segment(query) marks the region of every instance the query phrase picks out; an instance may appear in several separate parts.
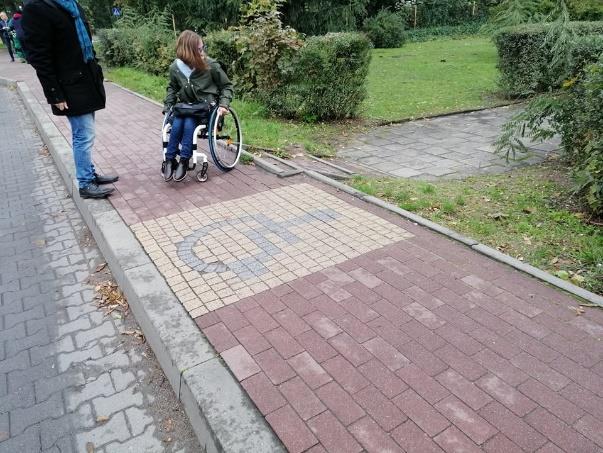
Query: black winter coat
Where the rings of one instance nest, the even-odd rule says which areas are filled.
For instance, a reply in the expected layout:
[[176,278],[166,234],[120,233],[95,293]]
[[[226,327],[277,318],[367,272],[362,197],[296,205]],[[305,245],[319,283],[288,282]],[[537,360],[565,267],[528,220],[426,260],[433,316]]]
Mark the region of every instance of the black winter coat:
[[[60,111],[53,105],[52,110],[55,115],[64,115],[75,116],[90,113],[104,108],[106,100],[102,69],[96,60],[85,64],[78,38],[74,20],[69,13],[50,0],[32,0],[25,3],[22,21],[28,61],[35,69],[49,104],[67,102],[68,110]],[[83,11],[79,9],[90,34],[90,30]]]

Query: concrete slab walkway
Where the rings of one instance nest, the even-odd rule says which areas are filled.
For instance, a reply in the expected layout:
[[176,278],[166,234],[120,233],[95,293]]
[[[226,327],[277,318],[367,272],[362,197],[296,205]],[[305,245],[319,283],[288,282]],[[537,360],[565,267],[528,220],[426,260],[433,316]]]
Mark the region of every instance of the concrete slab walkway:
[[500,134],[502,125],[520,109],[516,105],[396,124],[375,128],[365,134],[357,136],[337,152],[338,158],[365,168],[370,172],[396,177],[401,177],[425,180],[433,180],[441,178],[461,178],[473,175],[505,172],[518,167],[541,162],[549,152],[558,149],[559,145],[558,139],[539,144],[527,142],[530,152],[516,161],[512,161],[507,164],[505,159],[495,153],[493,143]]
[[2,194],[0,223],[0,452],[12,453],[125,452],[165,452],[198,453],[201,448],[183,409],[149,347],[129,334],[140,328],[132,317],[116,312],[108,316],[98,307],[94,286],[112,279],[107,267],[100,266],[104,260],[41,140],[17,93],[0,86],[0,182]]
[[[122,175],[111,203],[129,225],[179,299],[290,452],[465,451],[543,451],[594,452],[603,449],[603,312],[592,309],[577,317],[575,300],[495,261],[389,213],[301,176],[281,180],[252,166],[241,166],[226,175],[211,169],[208,183],[165,184],[159,176],[161,109],[109,84],[108,109],[98,114],[98,164],[105,171],[116,170]],[[41,95],[29,67],[0,63],[0,75],[25,80]],[[63,134],[70,135],[63,120],[56,120]]]

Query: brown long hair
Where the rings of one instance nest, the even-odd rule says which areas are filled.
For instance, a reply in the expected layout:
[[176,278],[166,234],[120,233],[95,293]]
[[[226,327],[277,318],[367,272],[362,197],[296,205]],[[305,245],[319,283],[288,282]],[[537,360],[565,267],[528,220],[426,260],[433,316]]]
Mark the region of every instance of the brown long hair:
[[201,37],[197,34],[189,30],[185,30],[179,35],[176,46],[176,53],[178,58],[192,68],[203,72],[209,68],[205,55],[200,49],[203,44]]

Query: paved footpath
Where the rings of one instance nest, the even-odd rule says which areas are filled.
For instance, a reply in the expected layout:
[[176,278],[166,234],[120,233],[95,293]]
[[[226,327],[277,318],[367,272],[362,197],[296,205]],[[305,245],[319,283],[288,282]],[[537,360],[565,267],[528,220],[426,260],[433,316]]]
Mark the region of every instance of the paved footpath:
[[[108,108],[98,115],[98,161],[103,170],[118,170],[121,175],[111,202],[135,234],[189,314],[193,317],[290,452],[370,452],[487,451],[594,452],[603,450],[603,312],[592,308],[577,316],[577,301],[524,275],[412,223],[304,177],[279,179],[252,166],[242,166],[224,175],[211,168],[209,182],[163,183],[159,175],[160,149],[158,132],[161,109],[108,83]],[[0,64],[1,75],[28,81],[43,104],[39,88],[27,66]],[[68,136],[64,122],[55,119],[61,131]]]
[[133,332],[138,328],[131,316],[106,316],[95,304],[94,284],[112,279],[107,270],[95,271],[103,261],[61,179],[15,92],[0,87],[0,134],[1,152],[0,182],[2,195],[0,215],[0,452],[15,453],[58,452],[200,452],[197,440],[176,397],[148,347],[122,332]]
[[372,172],[389,176],[428,180],[443,178],[461,178],[473,175],[505,172],[517,167],[541,162],[549,152],[559,148],[559,140],[551,140],[544,143],[531,143],[527,141],[530,151],[518,160],[507,163],[504,158],[494,152],[493,143],[500,134],[502,125],[518,111],[517,107],[511,106],[407,122],[374,128],[366,134],[358,135],[337,152],[338,157],[346,161],[360,165]]

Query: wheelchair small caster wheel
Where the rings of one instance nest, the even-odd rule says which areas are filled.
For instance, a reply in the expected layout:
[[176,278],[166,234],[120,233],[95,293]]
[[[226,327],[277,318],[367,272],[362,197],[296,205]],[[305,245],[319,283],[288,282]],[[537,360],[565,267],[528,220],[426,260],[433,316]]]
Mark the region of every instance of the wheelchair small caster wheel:
[[196,173],[196,177],[197,181],[202,182],[203,182],[207,181],[208,177],[208,163],[204,162],[201,169]]
[[161,168],[161,173],[162,177],[164,175],[165,167],[165,161],[162,161]]

